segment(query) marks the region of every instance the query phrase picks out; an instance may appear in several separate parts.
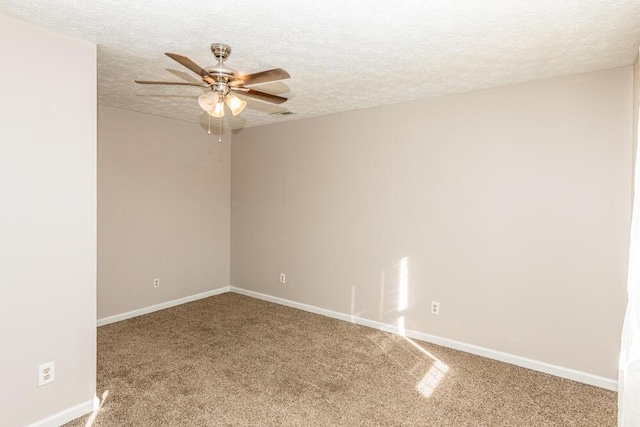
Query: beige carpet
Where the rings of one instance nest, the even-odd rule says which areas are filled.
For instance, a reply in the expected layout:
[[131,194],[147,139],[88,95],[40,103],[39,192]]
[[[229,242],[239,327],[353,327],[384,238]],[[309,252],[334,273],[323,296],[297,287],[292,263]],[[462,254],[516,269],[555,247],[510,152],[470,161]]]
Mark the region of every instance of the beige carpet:
[[616,393],[426,343],[412,341],[375,330],[235,294],[229,293],[98,328],[98,394],[106,396],[99,412],[73,421],[69,426],[480,426],[616,426]]

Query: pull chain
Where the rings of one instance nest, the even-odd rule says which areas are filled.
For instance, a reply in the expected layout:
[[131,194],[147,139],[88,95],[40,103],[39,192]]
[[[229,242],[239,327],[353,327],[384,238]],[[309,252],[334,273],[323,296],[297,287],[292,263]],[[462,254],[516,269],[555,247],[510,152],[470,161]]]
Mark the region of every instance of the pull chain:
[[[222,66],[224,54],[222,52],[221,55],[218,59],[219,71],[219,82],[222,82],[223,78],[222,77]],[[222,124],[222,116],[220,116],[219,121],[219,136],[218,143],[222,143],[222,130],[221,132]],[[219,102],[221,102],[221,99],[219,99]],[[224,105],[223,108],[224,110]]]
[[211,135],[211,117],[212,116],[208,115],[208,135]]

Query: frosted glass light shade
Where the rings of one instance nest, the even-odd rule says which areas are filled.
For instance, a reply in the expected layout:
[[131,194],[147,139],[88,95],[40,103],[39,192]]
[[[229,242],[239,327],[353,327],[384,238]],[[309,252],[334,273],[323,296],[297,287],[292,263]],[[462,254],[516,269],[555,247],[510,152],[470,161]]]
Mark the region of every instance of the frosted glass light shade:
[[218,102],[218,94],[212,91],[202,95],[198,97],[198,103],[202,109],[210,113],[214,111]]
[[229,94],[226,98],[226,102],[232,113],[235,116],[239,114],[243,111],[247,104],[247,102],[242,100],[234,94]]

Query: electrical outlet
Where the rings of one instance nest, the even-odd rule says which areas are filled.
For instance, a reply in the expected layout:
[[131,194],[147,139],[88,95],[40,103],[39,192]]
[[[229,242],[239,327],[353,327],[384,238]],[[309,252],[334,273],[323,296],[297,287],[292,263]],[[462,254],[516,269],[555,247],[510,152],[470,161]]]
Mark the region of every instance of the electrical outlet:
[[52,361],[47,363],[39,365],[38,368],[38,386],[42,386],[50,383],[55,380],[55,363],[56,362]]
[[285,273],[280,273],[280,282],[281,284],[285,284],[286,282],[286,278]]
[[440,303],[435,301],[432,301],[431,304],[431,314],[435,315],[439,315],[439,311]]
[[153,287],[155,288],[159,288],[160,286],[160,280],[159,278],[155,278],[153,281]]

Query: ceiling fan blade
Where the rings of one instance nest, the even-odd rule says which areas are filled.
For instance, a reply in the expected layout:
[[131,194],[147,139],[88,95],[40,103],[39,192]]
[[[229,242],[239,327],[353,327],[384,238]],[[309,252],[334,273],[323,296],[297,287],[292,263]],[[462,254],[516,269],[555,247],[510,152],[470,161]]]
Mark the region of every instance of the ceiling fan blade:
[[202,87],[210,87],[207,85],[199,83],[183,82],[171,82],[153,81],[149,81],[135,80],[135,82],[139,84],[160,85],[184,85]]
[[[235,81],[230,84],[237,86],[242,84],[249,85],[263,83],[290,78],[289,73],[283,69],[279,68],[269,70],[247,75],[241,75],[235,76],[243,82]],[[234,82],[239,82],[235,84]]]
[[198,65],[190,59],[184,56],[178,54],[170,53],[165,52],[165,56],[166,55],[202,77],[209,76],[209,73],[205,69]]
[[237,93],[272,103],[279,104],[286,102],[288,99],[277,95],[274,95],[267,93],[246,88],[246,89],[242,88],[238,90],[237,89]]

